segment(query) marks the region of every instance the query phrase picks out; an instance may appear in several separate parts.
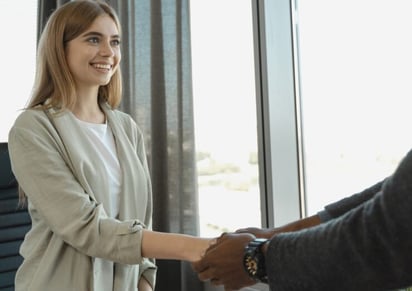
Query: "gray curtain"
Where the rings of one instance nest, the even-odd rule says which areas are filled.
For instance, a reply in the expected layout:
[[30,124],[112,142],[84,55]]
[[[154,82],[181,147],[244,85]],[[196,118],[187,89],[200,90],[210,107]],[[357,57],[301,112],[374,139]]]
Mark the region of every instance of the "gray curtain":
[[[189,13],[189,0],[106,0],[117,11],[122,25],[122,71],[124,79],[124,94],[120,109],[130,114],[140,126],[144,133],[149,164],[152,177],[154,205],[153,228],[158,231],[199,235],[198,218],[197,178],[195,160],[194,131],[191,77]],[[185,291],[204,290],[188,262],[157,260],[158,270],[156,291]],[[46,19],[54,8],[67,1],[39,0],[39,31],[41,31]]]
[[71,1],[69,0],[38,0],[38,15],[37,36],[39,36],[44,27],[49,16],[52,12],[54,10],[59,6],[65,3]]

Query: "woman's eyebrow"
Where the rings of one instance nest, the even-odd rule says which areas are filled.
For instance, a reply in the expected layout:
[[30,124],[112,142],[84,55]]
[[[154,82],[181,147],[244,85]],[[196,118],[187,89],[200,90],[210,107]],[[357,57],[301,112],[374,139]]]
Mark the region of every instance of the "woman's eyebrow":
[[[105,35],[99,32],[91,31],[86,33],[82,36],[84,37],[95,36],[103,37]],[[112,38],[119,38],[121,37],[117,34],[109,36]]]

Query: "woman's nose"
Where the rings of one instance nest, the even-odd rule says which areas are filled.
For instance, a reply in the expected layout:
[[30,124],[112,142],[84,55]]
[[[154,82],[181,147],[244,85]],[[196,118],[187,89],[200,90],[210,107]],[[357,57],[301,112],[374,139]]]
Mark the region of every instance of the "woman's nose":
[[114,56],[114,50],[110,43],[102,42],[100,48],[100,52],[99,50],[100,55],[105,56]]

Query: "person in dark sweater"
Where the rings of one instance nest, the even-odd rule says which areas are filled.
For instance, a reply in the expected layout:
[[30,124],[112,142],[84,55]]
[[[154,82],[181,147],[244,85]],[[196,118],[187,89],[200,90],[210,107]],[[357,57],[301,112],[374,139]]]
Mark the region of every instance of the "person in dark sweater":
[[391,176],[363,191],[331,204],[317,214],[274,229],[247,228],[238,230],[234,233],[224,233],[208,250],[201,260],[191,264],[201,281],[210,280],[213,285],[224,285],[226,290],[235,290],[261,282],[269,283],[271,290],[317,290],[352,291],[363,290],[392,290],[412,286],[412,150],[404,158]]

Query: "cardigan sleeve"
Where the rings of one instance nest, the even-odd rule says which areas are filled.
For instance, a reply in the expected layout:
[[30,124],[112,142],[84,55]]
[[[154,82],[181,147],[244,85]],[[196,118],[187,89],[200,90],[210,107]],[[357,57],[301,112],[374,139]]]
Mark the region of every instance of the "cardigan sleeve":
[[272,238],[269,244],[266,259],[269,279],[272,290],[373,290],[389,290],[412,285],[412,254],[411,250],[412,234],[411,214],[412,210],[412,153],[410,152],[401,163],[393,175],[386,180],[379,191],[370,199],[337,218],[313,228],[296,232],[281,234]]

